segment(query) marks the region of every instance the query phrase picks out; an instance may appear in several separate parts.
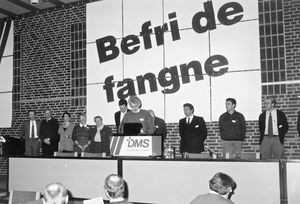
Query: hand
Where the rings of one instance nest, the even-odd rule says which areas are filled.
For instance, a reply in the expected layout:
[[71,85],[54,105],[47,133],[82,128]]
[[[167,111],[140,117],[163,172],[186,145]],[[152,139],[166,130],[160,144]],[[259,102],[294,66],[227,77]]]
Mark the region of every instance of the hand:
[[85,150],[84,146],[78,145],[82,152],[84,152],[84,148]]
[[102,157],[106,157],[106,152],[103,152],[102,155]]
[[46,138],[45,140],[44,138],[44,143],[45,143],[49,145],[50,145],[50,138]]

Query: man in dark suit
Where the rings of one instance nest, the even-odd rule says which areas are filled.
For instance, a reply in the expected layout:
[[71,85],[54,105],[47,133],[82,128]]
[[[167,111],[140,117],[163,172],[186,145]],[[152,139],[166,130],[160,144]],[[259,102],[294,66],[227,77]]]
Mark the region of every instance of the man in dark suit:
[[119,134],[119,130],[118,132],[119,126],[125,114],[129,111],[130,111],[127,107],[128,103],[127,103],[126,99],[120,99],[118,104],[119,104],[120,111],[117,111],[115,114],[115,121],[117,133]]
[[259,123],[260,139],[259,143],[261,146],[260,150],[262,159],[279,159],[283,157],[284,145],[283,147],[284,141],[284,136],[288,131],[289,127],[287,119],[285,115],[282,111],[275,109],[276,102],[276,98],[268,98],[265,100],[265,104],[266,110],[260,114],[259,119]]
[[28,112],[29,120],[24,121],[22,127],[20,135],[20,138],[24,138],[25,140],[25,156],[39,156],[40,147],[40,143],[39,134],[41,122],[35,119],[36,114],[34,110],[29,110]]
[[44,113],[45,113],[45,119],[41,122],[40,133],[40,137],[42,144],[42,150],[43,156],[47,157],[51,157],[53,156],[55,151],[58,151],[58,145],[59,139],[58,130],[59,126],[58,121],[51,116],[51,112],[48,108]]
[[200,153],[205,150],[204,149],[204,142],[207,137],[207,133],[206,124],[203,118],[194,115],[194,108],[192,104],[187,103],[183,105],[185,117],[179,121],[179,131],[181,139],[180,144],[180,151],[183,155],[185,157],[190,153]]
[[237,186],[235,182],[229,175],[222,173],[218,173],[214,175],[214,176],[209,182],[209,186],[211,191],[209,193],[197,196],[196,198],[192,200],[189,204],[204,204],[202,203],[209,204],[234,204],[230,199],[230,198],[234,192]]
[[167,130],[165,121],[163,119],[156,116],[155,115],[154,111],[152,110],[148,110],[151,115],[154,119],[155,127],[156,127],[156,131],[153,133],[156,135],[162,135],[162,141],[163,143],[167,136]]

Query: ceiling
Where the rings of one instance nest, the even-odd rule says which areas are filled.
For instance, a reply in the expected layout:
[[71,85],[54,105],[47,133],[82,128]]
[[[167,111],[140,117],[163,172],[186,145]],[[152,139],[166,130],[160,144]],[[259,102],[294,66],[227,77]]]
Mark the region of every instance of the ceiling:
[[[72,4],[76,4],[81,3],[86,1],[83,0],[0,0],[0,20],[11,17],[13,18],[21,15],[33,13],[37,13],[43,10],[51,9],[56,7],[60,7],[67,6]],[[31,2],[39,2],[35,4]]]

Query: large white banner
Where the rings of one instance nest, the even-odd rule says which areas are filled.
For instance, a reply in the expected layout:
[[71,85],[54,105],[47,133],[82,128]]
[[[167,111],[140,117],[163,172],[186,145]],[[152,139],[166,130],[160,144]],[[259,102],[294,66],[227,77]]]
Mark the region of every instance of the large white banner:
[[[11,127],[12,119],[12,100],[13,78],[13,22],[11,22],[11,24],[8,35],[2,58],[0,61],[0,111],[1,115],[0,122],[0,128],[7,128]],[[5,35],[5,29],[7,25],[7,23],[5,23],[3,28],[0,33],[0,44],[4,43]]]
[[225,110],[225,99],[231,97],[237,99],[237,106],[236,110],[244,114],[246,120],[257,120],[258,116],[261,111],[261,92],[258,19],[258,2],[241,0],[214,0],[210,1],[202,0],[104,0],[87,4],[87,103],[88,121],[92,124],[94,115],[102,115],[105,124],[114,124],[114,112],[119,111],[118,102],[120,98],[128,99],[130,95],[137,95],[142,99],[142,109],[153,109],[157,116],[163,118],[168,122],[176,122],[183,117],[183,103],[193,103],[195,110],[195,115],[203,116],[206,121],[216,121]]

